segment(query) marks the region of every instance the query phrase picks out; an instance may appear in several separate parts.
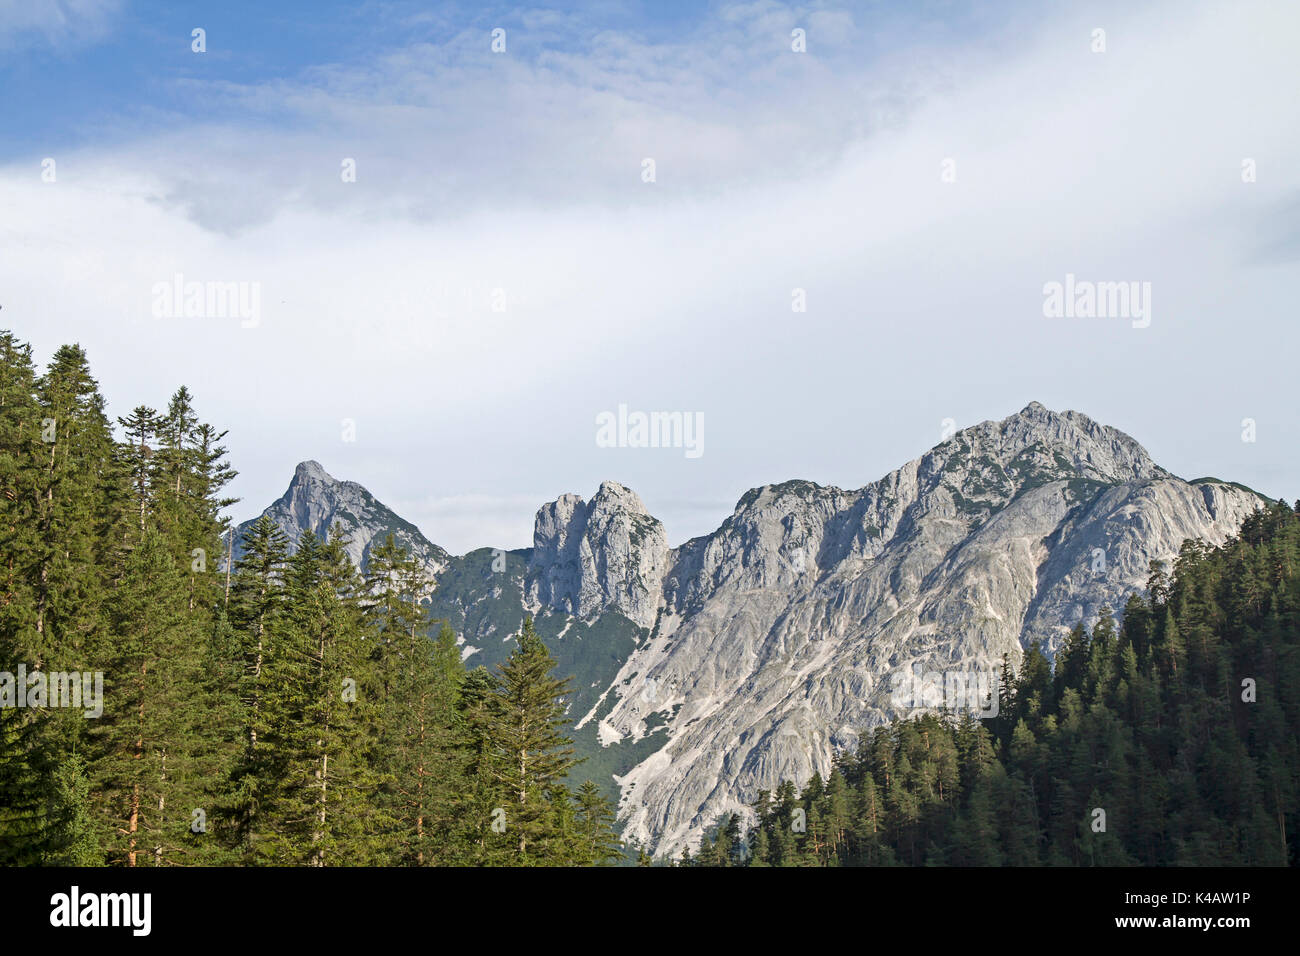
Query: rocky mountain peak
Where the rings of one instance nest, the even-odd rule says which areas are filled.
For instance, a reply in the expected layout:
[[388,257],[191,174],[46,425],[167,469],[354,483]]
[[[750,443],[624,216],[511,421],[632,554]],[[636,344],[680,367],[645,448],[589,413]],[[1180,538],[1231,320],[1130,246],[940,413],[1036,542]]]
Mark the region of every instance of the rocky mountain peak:
[[[436,574],[445,568],[449,554],[427,540],[417,527],[399,516],[358,483],[334,479],[318,461],[308,460],[297,464],[293,477],[283,495],[263,512],[285,533],[291,551],[296,548],[304,532],[310,530],[324,540],[337,525],[348,539],[346,550],[354,563],[364,570],[372,545],[382,542],[389,533],[414,557],[425,565],[430,574]],[[238,543],[251,520],[236,528],[235,556],[241,552]]]
[[526,592],[531,604],[555,608],[585,619],[612,607],[645,628],[654,622],[669,555],[666,534],[661,522],[649,515],[640,496],[620,483],[606,480],[589,502],[574,494],[565,494],[538,510],[535,522],[534,545],[528,566]]
[[972,460],[990,461],[1002,466],[1015,466],[1016,472],[1054,478],[1080,477],[1109,482],[1120,482],[1169,477],[1169,473],[1155,464],[1143,446],[1119,429],[1100,424],[1082,413],[1071,411],[1055,412],[1034,400],[1017,413],[999,421],[988,421],[960,431],[934,449],[930,454],[963,455]]
[[322,483],[331,485],[339,483],[332,476],[327,473],[320,463],[313,460],[307,460],[299,463],[296,467],[291,485],[299,485],[307,483]]
[[[676,854],[727,812],[746,813],[758,791],[829,772],[834,752],[856,745],[860,734],[901,714],[892,689],[900,668],[997,675],[1005,654],[1015,665],[1025,647],[1041,645],[1050,657],[1076,622],[1092,623],[1104,605],[1117,611],[1144,584],[1151,560],[1169,561],[1188,537],[1219,545],[1262,500],[1247,489],[1208,479],[1189,484],[1159,467],[1135,439],[1084,415],[1031,402],[1015,414],[962,429],[910,462],[854,491],[797,479],[752,488],[716,530],[669,550],[664,528],[632,489],[604,480],[591,498],[566,493],[538,509],[528,561],[500,579],[481,560],[451,559],[355,483],[335,480],[314,460],[299,463],[288,491],[266,511],[295,543],[306,527],[324,535],[336,521],[353,540],[354,559],[363,564],[371,543],[390,531],[443,575],[436,594],[480,636],[514,630],[525,611],[536,614],[582,673],[596,677],[589,706],[575,726],[592,736],[591,746],[614,747],[624,832],[660,853]],[[610,642],[559,638],[584,633],[624,634],[616,672],[601,671],[615,655]]]
[[1050,656],[1076,622],[1092,623],[1103,606],[1120,609],[1129,595],[1143,586],[1151,560],[1171,560],[1187,537],[1221,544],[1260,501],[1254,494],[1228,485],[1192,486],[1161,469],[1132,437],[1074,411],[1055,412],[1034,401],[1014,415],[960,430],[925,454],[856,492],[794,480],[752,489],[715,533],[688,542],[674,553],[655,639],[639,647],[610,686],[617,699],[598,723],[601,742],[641,740],[653,732],[665,740],[656,752],[619,777],[625,832],[673,855],[726,812],[745,812],[759,790],[829,772],[832,753],[856,745],[860,733],[900,715],[891,690],[900,667],[995,675],[1004,654],[1016,665],[1024,647],[1041,644]]
[[618,482],[610,480],[602,481],[596,494],[591,500],[591,506],[594,511],[598,509],[609,511],[620,510],[632,514],[648,516],[644,503],[635,492]]

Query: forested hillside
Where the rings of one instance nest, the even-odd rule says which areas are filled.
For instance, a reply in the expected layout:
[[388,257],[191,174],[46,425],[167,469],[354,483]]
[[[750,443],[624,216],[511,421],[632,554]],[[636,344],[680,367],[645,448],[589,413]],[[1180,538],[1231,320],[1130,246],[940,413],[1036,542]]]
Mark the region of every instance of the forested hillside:
[[1237,538],[1215,550],[1189,540],[1168,575],[1153,567],[1146,596],[1129,599],[1119,628],[1107,613],[1089,633],[1077,626],[1052,666],[1039,650],[1029,649],[1017,676],[1004,666],[997,719],[956,721],[929,714],[865,734],[855,752],[842,754],[828,778],[815,777],[801,792],[790,782],[760,795],[754,806],[758,823],[747,832],[736,814],[726,818],[693,858],[687,853],[680,862],[702,865],[1294,865],[1300,861],[1300,744],[1300,515],[1281,502],[1246,519]]
[[[264,518],[249,528],[233,568],[221,570],[229,540],[223,489],[235,475],[222,444],[226,432],[201,421],[188,390],[180,387],[161,412],[142,404],[113,423],[80,347],[61,347],[43,374],[33,366],[30,347],[0,332],[0,838],[0,863],[153,866],[212,864],[363,865],[605,864],[620,856],[611,807],[594,786],[567,787],[576,760],[563,731],[568,682],[552,675],[555,662],[527,620],[511,655],[497,669],[465,671],[450,627],[433,636],[419,595],[428,591],[421,565],[391,541],[373,548],[364,579],[346,555],[346,541],[306,534],[290,557],[283,534]],[[102,671],[102,714],[66,705],[71,684]]]
[[[430,619],[428,566],[389,537],[370,546],[364,574],[349,557],[346,539],[305,531],[294,547],[266,515],[248,526],[229,568],[228,484],[234,476],[219,428],[201,421],[191,392],[180,387],[161,410],[142,405],[113,420],[80,347],[64,346],[40,373],[27,346],[5,331],[0,334],[0,864],[166,866],[207,865],[591,865],[621,859],[612,806],[596,785],[575,775],[570,683],[526,617],[510,653],[492,668],[465,669],[452,624]],[[1004,659],[996,717],[985,720],[930,713],[874,730],[800,791],[792,780],[757,796],[752,823],[733,813],[679,863],[697,865],[1286,865],[1300,862],[1300,656],[1300,514],[1281,502],[1247,517],[1237,536],[1218,549],[1188,540],[1169,572],[1153,564],[1145,595],[1131,597],[1118,624],[1107,611],[1089,632],[1078,625],[1050,664],[1042,649],[1028,648],[1017,672]],[[601,683],[574,667],[586,695]]]

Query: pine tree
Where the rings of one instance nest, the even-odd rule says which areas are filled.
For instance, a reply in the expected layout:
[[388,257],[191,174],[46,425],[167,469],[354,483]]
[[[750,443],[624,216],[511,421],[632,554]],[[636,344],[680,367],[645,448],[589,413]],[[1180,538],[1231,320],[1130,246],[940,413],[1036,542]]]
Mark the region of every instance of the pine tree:
[[[19,651],[30,669],[92,673],[105,669],[98,656],[105,624],[104,602],[121,561],[118,534],[123,488],[115,461],[115,448],[102,397],[79,346],[58,348],[46,372],[35,384],[40,442],[35,480],[32,550],[23,556],[29,575],[32,629],[21,632]],[[35,794],[48,794],[57,788],[56,775],[85,741],[89,722],[80,711],[52,708],[20,717],[16,731],[24,740],[27,766]],[[51,818],[45,814],[28,848],[40,859],[58,858],[68,851],[59,837],[76,831],[75,821]]]
[[33,649],[35,665],[72,670],[82,661],[86,636],[96,630],[113,562],[110,557],[120,545],[114,533],[120,515],[124,492],[114,460],[114,443],[101,396],[80,347],[60,347],[38,385],[42,433],[52,439],[44,442],[36,519],[39,535],[34,585],[37,646]]
[[564,839],[551,824],[547,795],[554,784],[561,783],[576,764],[570,739],[563,732],[566,723],[563,699],[569,694],[568,679],[560,680],[550,674],[557,664],[534,631],[531,617],[526,619],[513,653],[500,667],[497,690],[488,698],[486,731],[491,753],[490,771],[506,812],[509,842],[518,851],[512,854],[516,864],[546,863],[555,846]]
[[432,585],[423,568],[389,537],[371,550],[367,577],[368,617],[375,634],[373,657],[384,702],[379,746],[384,755],[385,774],[383,810],[392,845],[393,860],[410,865],[460,863],[471,841],[464,822],[473,816],[462,784],[470,765],[470,738],[460,699],[465,674],[454,632],[445,621],[435,641],[429,639],[427,614],[419,599]]
[[104,713],[92,730],[95,790],[101,794],[109,831],[111,858],[133,867],[147,861],[163,865],[182,840],[189,826],[189,808],[184,806],[182,781],[189,750],[198,745],[186,735],[185,719],[193,700],[189,695],[197,679],[199,635],[186,628],[184,572],[177,568],[160,532],[149,523],[141,534],[133,536],[121,583],[115,588],[109,606],[110,625],[105,637]]
[[[45,550],[38,532],[43,450],[42,435],[51,436],[42,425],[30,348],[5,330],[0,333],[0,599],[0,670],[15,672],[19,662],[33,668],[42,648],[36,625],[36,584]],[[59,762],[59,753],[41,753],[46,743],[38,716],[29,710],[0,708],[0,865],[34,862],[40,859],[45,813],[40,801],[42,771],[51,771]]]
[[228,846],[245,858],[253,856],[261,812],[272,797],[267,781],[275,779],[274,751],[267,745],[268,722],[265,702],[270,686],[268,662],[273,637],[280,627],[285,611],[283,572],[288,548],[284,534],[264,515],[247,530],[241,543],[242,556],[236,564],[230,611],[235,657],[234,715],[241,729],[240,752],[234,761],[217,801],[217,812],[224,824],[221,831]]
[[92,816],[90,789],[85,759],[74,750],[55,770],[51,798],[53,804],[48,815],[58,828],[51,842],[57,848],[49,860],[52,865],[82,867],[94,866],[103,863],[103,852],[98,844],[97,833]]
[[580,786],[576,795],[577,811],[577,826],[579,837],[579,850],[575,861],[581,865],[607,865],[621,858],[622,844],[615,833],[615,810],[594,782],[587,780]]

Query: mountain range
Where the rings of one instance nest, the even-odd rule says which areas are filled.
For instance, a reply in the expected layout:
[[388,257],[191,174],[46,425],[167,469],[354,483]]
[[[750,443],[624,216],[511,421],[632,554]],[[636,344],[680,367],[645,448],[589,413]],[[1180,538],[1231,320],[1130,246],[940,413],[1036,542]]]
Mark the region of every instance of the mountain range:
[[834,751],[856,745],[859,734],[909,711],[895,691],[908,674],[931,672],[993,675],[1037,644],[1051,657],[1076,623],[1091,625],[1106,606],[1120,612],[1129,595],[1144,588],[1152,561],[1170,562],[1189,537],[1221,545],[1266,498],[1243,486],[1214,479],[1183,480],[1157,465],[1137,441],[1076,411],[1054,412],[1035,402],[1008,418],[966,428],[889,474],[855,491],[793,480],[749,490],[716,531],[672,548],[663,525],[626,486],[606,480],[589,500],[570,493],[538,509],[532,549],[482,549],[454,557],[354,482],[334,480],[317,462],[299,463],[286,493],[264,511],[295,542],[307,528],[323,535],[337,522],[350,539],[349,554],[364,568],[371,547],[390,533],[424,564],[435,584],[427,599],[431,617],[451,622],[467,666],[503,661],[526,615],[532,614],[563,675],[574,675],[569,710],[584,775],[616,795],[625,836],[657,854],[677,854],[725,813],[746,810],[759,791],[828,771]]

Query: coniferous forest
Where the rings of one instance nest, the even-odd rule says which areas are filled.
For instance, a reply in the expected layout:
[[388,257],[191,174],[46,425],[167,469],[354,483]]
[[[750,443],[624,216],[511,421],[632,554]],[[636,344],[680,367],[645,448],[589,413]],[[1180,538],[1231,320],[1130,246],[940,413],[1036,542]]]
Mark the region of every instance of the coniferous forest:
[[567,681],[552,674],[555,663],[527,621],[510,658],[494,672],[464,669],[452,630],[429,621],[418,600],[428,585],[416,563],[390,541],[374,550],[363,578],[344,553],[342,540],[306,536],[290,556],[283,533],[264,518],[249,531],[234,567],[223,567],[230,545],[223,489],[235,475],[222,444],[226,432],[201,421],[189,390],[180,387],[161,410],[139,405],[113,423],[81,348],[66,345],[39,374],[27,346],[5,331],[0,341],[0,671],[103,673],[102,715],[31,703],[0,708],[0,864],[167,866],[210,865],[593,865],[620,858],[612,808],[593,783],[570,786],[576,759],[564,733]]
[[[226,432],[201,420],[189,390],[180,387],[160,410],[141,405],[113,421],[81,348],[65,345],[40,373],[27,346],[5,331],[0,346],[0,672],[103,673],[102,714],[34,705],[0,707],[0,864],[148,866],[237,865],[603,865],[624,859],[611,805],[592,781],[581,783],[564,708],[569,683],[527,620],[508,659],[494,670],[464,668],[452,628],[429,618],[420,600],[431,586],[417,562],[391,540],[373,550],[364,576],[351,562],[339,537],[304,536],[292,553],[282,532],[265,516],[252,526],[231,564]],[[675,863],[702,866],[832,865],[1099,866],[1293,865],[1299,859],[1300,513],[1280,502],[1247,518],[1237,537],[1217,550],[1189,540],[1169,572],[1154,565],[1145,595],[1131,597],[1118,624],[1107,611],[1090,631],[1078,625],[1052,663],[1032,647],[1015,673],[1005,660],[995,719],[927,715],[874,730],[800,790],[789,780],[755,801],[753,827],[733,814]]]

